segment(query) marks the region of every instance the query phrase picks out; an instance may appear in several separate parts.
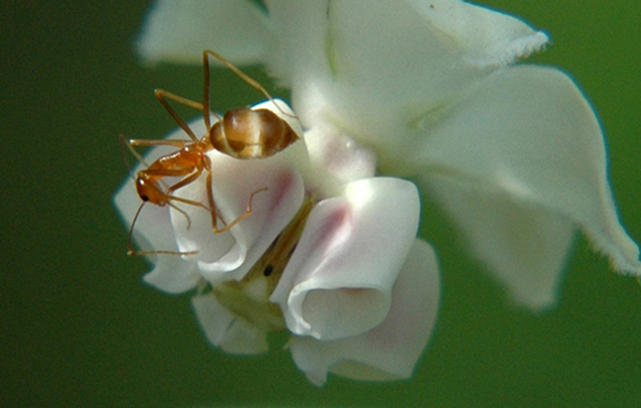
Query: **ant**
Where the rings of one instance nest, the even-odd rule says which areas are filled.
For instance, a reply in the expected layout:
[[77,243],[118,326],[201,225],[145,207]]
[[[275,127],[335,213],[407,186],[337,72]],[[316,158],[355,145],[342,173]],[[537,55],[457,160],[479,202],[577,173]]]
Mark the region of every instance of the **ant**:
[[[209,56],[213,56],[248,84],[261,92],[285,115],[296,118],[292,115],[283,111],[264,87],[234,66],[219,54],[211,50],[204,50],[203,55],[204,79],[204,95],[202,104],[160,89],[154,91],[155,96],[162,105],[188,136],[192,140],[159,140],[127,139],[121,136],[122,141],[139,161],[145,163],[133,147],[171,146],[179,150],[161,157],[137,173],[135,180],[136,191],[142,202],[135,214],[129,233],[128,244],[128,255],[132,256],[158,254],[191,255],[199,251],[182,252],[165,250],[139,251],[134,250],[132,240],[134,225],[144,205],[149,202],[161,207],[168,205],[186,216],[189,228],[189,218],[185,212],[171,202],[175,201],[203,208],[211,212],[213,232],[217,234],[227,231],[252,213],[252,200],[257,193],[267,190],[266,186],[250,194],[247,211],[219,229],[217,211],[213,195],[211,162],[207,154],[214,149],[233,158],[244,159],[267,158],[281,151],[300,138],[286,121],[270,110],[245,107],[231,109],[222,116],[210,111],[209,103],[210,79]],[[167,100],[171,100],[202,111],[207,132],[200,140],[185,122],[170,105]],[[198,179],[205,171],[208,207],[202,203],[175,196],[174,192]],[[169,186],[163,186],[165,177],[183,177],[179,182]],[[212,125],[210,119],[212,114],[219,120]]]

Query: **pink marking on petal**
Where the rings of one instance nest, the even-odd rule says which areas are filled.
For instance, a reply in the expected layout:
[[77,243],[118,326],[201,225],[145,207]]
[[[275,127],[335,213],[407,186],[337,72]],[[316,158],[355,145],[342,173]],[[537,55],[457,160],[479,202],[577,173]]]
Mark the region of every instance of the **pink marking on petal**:
[[350,237],[353,230],[353,215],[349,205],[345,204],[335,210],[325,221],[324,227],[319,231],[319,235],[317,241],[318,247],[322,250],[324,254],[332,255],[335,250],[338,254],[347,248],[339,248],[348,243]]
[[296,173],[290,169],[285,169],[282,173],[278,178],[278,184],[276,184],[276,191],[274,205],[275,207],[280,205],[284,199],[289,198],[288,192],[291,191],[295,184],[296,177]]
[[273,222],[275,218],[282,216],[280,209],[284,206],[287,207],[287,202],[295,198],[292,194],[292,190],[296,187],[297,173],[290,169],[283,169],[278,176],[271,178],[275,182],[267,187],[270,189],[275,189],[275,192],[270,192],[269,190],[265,193],[272,195],[272,200],[268,205],[268,209],[265,215],[266,224],[269,224]]

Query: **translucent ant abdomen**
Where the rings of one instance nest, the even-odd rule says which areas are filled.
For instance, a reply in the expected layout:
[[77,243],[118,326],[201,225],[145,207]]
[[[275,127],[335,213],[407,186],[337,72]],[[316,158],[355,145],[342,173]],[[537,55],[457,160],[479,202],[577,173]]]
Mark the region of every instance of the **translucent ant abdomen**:
[[283,150],[288,146],[298,140],[298,136],[288,123],[271,111],[264,109],[253,110],[249,108],[237,108],[227,112],[222,119],[213,126],[210,132],[211,142],[215,149],[232,157],[240,159],[248,159],[269,157]]

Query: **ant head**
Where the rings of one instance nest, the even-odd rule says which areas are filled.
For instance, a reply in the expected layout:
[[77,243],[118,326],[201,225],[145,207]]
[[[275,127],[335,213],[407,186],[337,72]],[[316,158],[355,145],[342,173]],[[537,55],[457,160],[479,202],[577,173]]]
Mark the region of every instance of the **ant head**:
[[139,196],[143,202],[150,202],[160,206],[164,206],[167,202],[167,194],[159,188],[157,183],[148,179],[148,177],[140,176],[136,180],[136,189]]

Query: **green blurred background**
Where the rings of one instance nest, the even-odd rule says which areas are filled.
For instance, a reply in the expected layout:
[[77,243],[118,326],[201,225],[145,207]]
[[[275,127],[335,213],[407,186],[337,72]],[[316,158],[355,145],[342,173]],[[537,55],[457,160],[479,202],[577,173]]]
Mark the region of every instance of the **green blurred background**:
[[[1,168],[5,179],[1,193],[2,269],[0,276],[0,406],[153,407],[233,406],[318,406],[541,407],[548,406],[641,407],[641,287],[635,279],[622,277],[609,270],[607,260],[592,252],[585,239],[578,240],[563,287],[562,300],[557,308],[540,316],[512,307],[496,284],[468,256],[441,212],[429,202],[424,234],[438,249],[445,283],[438,326],[413,380],[388,384],[357,383],[332,376],[324,389],[313,388],[295,368],[287,351],[278,350],[255,358],[231,357],[209,347],[191,312],[188,297],[173,297],[157,292],[140,282],[149,267],[144,260],[126,257],[126,232],[111,203],[112,195],[127,175],[118,136],[158,138],[176,126],[151,94],[157,86],[198,100],[202,89],[201,67],[160,66],[152,70],[139,66],[131,47],[149,2],[4,0],[0,6],[0,116]],[[608,138],[611,178],[623,221],[633,237],[641,241],[641,75],[641,3],[637,0],[548,0],[530,1],[486,0],[484,4],[513,13],[551,34],[553,42],[548,51],[533,60],[559,66],[573,74],[600,113]],[[214,74],[214,106],[220,109],[254,102],[261,97],[227,71]],[[271,84],[258,68],[247,71],[263,83]]]

